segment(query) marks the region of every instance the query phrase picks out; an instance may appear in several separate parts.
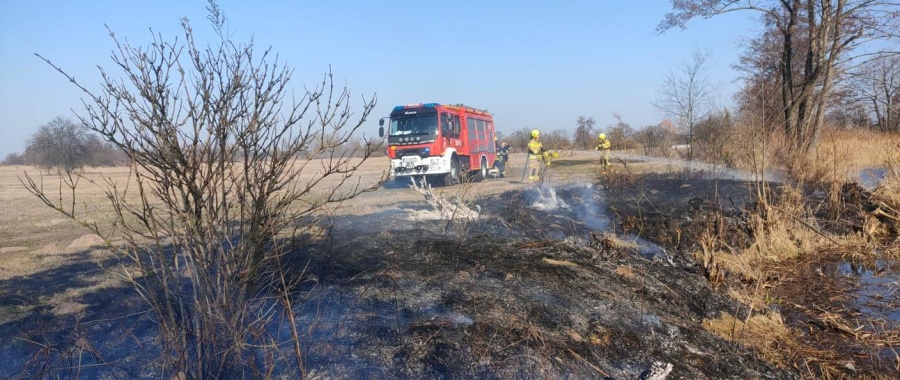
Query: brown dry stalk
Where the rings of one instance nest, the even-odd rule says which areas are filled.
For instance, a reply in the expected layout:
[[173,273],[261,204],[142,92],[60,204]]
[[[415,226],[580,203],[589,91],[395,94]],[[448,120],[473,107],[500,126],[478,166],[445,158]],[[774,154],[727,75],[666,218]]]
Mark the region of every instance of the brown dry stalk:
[[770,205],[769,207],[786,215],[798,222],[802,225],[810,230],[815,233],[825,238],[835,244],[836,246],[843,247],[843,244],[837,241],[831,237],[827,235],[805,221],[789,212],[786,211],[774,205]]
[[587,360],[577,353],[569,348],[566,348],[568,352],[569,352],[577,358],[585,363],[601,375],[609,377],[610,375],[592,363]]

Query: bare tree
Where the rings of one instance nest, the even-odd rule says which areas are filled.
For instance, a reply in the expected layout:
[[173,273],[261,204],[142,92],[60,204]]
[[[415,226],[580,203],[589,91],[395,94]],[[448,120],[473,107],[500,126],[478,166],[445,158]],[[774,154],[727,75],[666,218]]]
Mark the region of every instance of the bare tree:
[[38,131],[33,134],[27,142],[26,151],[30,152],[36,161],[35,164],[48,169],[55,168],[62,170],[71,170],[81,168],[90,162],[90,150],[88,144],[90,134],[88,129],[83,125],[77,124],[71,120],[63,117],[56,117],[50,122],[39,127]]
[[635,137],[643,149],[645,155],[658,155],[667,156],[670,150],[671,142],[673,135],[669,130],[659,125],[649,125],[640,130],[635,133]]
[[33,165],[48,169],[55,168],[60,171],[69,171],[82,168],[86,166],[111,166],[120,165],[127,162],[127,158],[115,145],[103,141],[85,125],[74,122],[70,119],[60,116],[43,125],[29,138],[24,153],[11,153],[3,163],[13,165]]
[[521,129],[514,131],[507,136],[506,139],[510,147],[510,150],[515,153],[522,152],[526,152],[528,143],[531,138],[531,133],[532,129],[526,127]]
[[[569,130],[558,129],[553,131],[541,130],[540,138],[545,149],[562,150],[572,146],[572,141]],[[532,128],[526,127],[513,132],[506,138],[512,152],[526,152],[528,143],[532,139],[531,134]]]
[[847,55],[869,41],[898,37],[900,10],[897,2],[887,1],[856,0],[680,0],[672,2],[674,8],[656,28],[661,33],[674,27],[684,28],[688,21],[697,17],[707,18],[734,11],[749,10],[759,12],[763,15],[762,20],[779,38],[778,60],[771,63],[778,73],[782,107],[783,128],[789,140],[790,156],[795,157],[805,155],[816,145],[823,126],[829,96],[839,75],[847,63],[854,60]]
[[629,123],[625,122],[621,115],[617,112],[612,115],[617,121],[615,125],[611,125],[607,134],[614,149],[628,149],[634,147],[635,143],[634,139],[635,137],[635,132]]
[[542,132],[540,138],[544,148],[550,150],[563,150],[572,147],[572,140],[570,136],[570,130],[562,129],[558,129],[547,132]]
[[659,91],[657,100],[653,104],[655,109],[676,120],[676,124],[685,138],[688,145],[688,160],[693,160],[694,152],[694,135],[697,122],[708,115],[713,106],[712,100],[713,92],[713,87],[706,76],[707,65],[709,57],[707,54],[694,50],[691,61],[684,61],[677,69],[670,72],[665,79],[663,84]]
[[[752,39],[746,44],[744,52],[734,67],[743,73],[744,87],[734,96],[738,106],[738,111],[743,114],[750,113],[773,115],[781,114],[784,108],[781,99],[781,77],[778,72],[778,63],[780,59],[781,41],[776,29],[769,28],[765,30],[758,36]],[[763,126],[768,134],[784,128],[779,119],[775,119]]]
[[[282,263],[285,254],[319,230],[322,209],[329,203],[340,202],[377,187],[380,181],[363,182],[354,174],[375,148],[372,140],[348,150],[338,148],[351,141],[375,105],[375,100],[364,100],[357,116],[351,110],[349,89],[335,89],[330,72],[318,86],[293,97],[288,86],[293,72],[267,50],[259,54],[252,43],[235,43],[222,31],[224,16],[214,2],[210,3],[210,19],[221,40],[207,46],[200,46],[187,19],[182,20],[183,38],[170,41],[155,33],[148,47],[134,46],[110,33],[115,46],[112,61],[124,80],[101,68],[103,80],[100,92],[91,91],[48,60],[41,57],[87,94],[83,124],[123,151],[131,161],[130,183],[105,182],[105,190],[115,212],[110,227],[85,218],[75,206],[77,177],[70,173],[60,179],[71,191],[68,198],[45,193],[40,181],[28,176],[23,180],[30,191],[46,204],[73,219],[104,239],[110,249],[127,259],[120,274],[152,308],[161,330],[162,351],[169,374],[198,379],[255,374],[261,377],[274,368],[296,368],[299,377],[305,377],[300,327],[295,323],[292,291],[301,274],[287,271]],[[274,328],[290,336],[269,333],[279,320],[287,325]]]
[[585,150],[589,149],[595,139],[594,134],[596,122],[592,117],[579,116],[576,121],[576,128],[573,145],[581,145],[582,149]]
[[885,132],[900,131],[900,56],[891,56],[874,60],[862,65],[850,75],[850,79],[847,82],[847,87],[853,100],[869,112],[880,130]]

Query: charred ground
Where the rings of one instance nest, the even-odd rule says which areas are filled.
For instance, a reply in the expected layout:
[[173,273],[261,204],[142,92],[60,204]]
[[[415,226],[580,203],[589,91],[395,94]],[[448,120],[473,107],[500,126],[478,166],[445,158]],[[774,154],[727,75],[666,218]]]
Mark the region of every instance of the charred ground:
[[644,249],[640,244],[595,228],[599,222],[584,218],[584,212],[605,215],[605,210],[586,210],[581,206],[600,207],[603,196],[594,184],[562,186],[557,197],[568,206],[550,211],[532,210],[537,190],[504,193],[478,202],[485,217],[467,224],[463,235],[444,234],[441,221],[413,223],[409,228],[365,231],[366,226],[404,225],[384,215],[338,221],[333,249],[341,255],[312,254],[312,269],[320,285],[307,294],[317,307],[332,311],[348,329],[322,325],[325,349],[311,349],[322,355],[312,361],[327,364],[329,376],[352,373],[352,377],[451,378],[637,378],[655,363],[672,364],[678,377],[715,378],[790,378],[791,374],[762,361],[752,351],[702,330],[701,321],[724,311],[740,315],[739,304],[714,290],[690,261]]
[[[805,292],[797,287],[813,280],[818,263],[836,259],[824,254],[812,261],[781,263],[795,271],[772,269],[764,284],[736,274],[725,274],[723,283],[710,282],[709,270],[694,255],[710,230],[736,249],[752,245],[755,188],[742,181],[715,180],[681,173],[665,174],[608,175],[594,182],[559,180],[554,192],[508,185],[511,189],[473,198],[466,203],[481,210],[479,219],[469,220],[422,218],[430,206],[412,197],[387,210],[335,217],[328,236],[290,257],[302,281],[294,291],[308,374],[311,378],[646,378],[651,367],[671,368],[671,378],[796,378],[810,375],[801,366],[812,355],[779,362],[733,335],[724,338],[709,331],[705,323],[727,314],[740,321],[770,311],[782,313],[815,357],[842,360],[846,354],[876,360],[856,360],[845,376],[871,375],[889,377],[894,373],[888,351],[871,352],[873,345],[861,345],[815,311],[824,306],[839,312],[853,286],[846,278],[814,279],[823,286]],[[49,306],[36,308],[25,317],[0,325],[2,356],[9,358],[3,377],[62,376],[101,378],[160,377],[154,359],[160,353],[153,337],[154,324],[139,299],[126,289],[113,288],[73,298],[74,303],[87,305],[77,316],[58,316]],[[5,303],[38,303],[43,296],[78,285],[76,280],[115,263],[90,261],[86,257],[46,273],[11,278],[0,283],[3,293],[16,295]],[[726,289],[754,287],[771,286],[772,301],[765,310],[753,309],[731,297]],[[853,198],[848,195],[841,212],[853,216]],[[282,323],[272,328],[274,334],[287,334]],[[58,274],[79,271],[80,275],[67,280]],[[835,293],[824,292],[833,279],[843,285],[830,287]],[[380,189],[380,192],[409,192],[404,188]],[[851,232],[863,227],[852,224],[842,227]],[[883,328],[896,335],[896,325]],[[51,288],[35,286],[36,282],[51,284]],[[233,378],[254,375],[234,372]]]
[[[763,302],[754,313],[776,312],[790,328],[790,338],[772,344],[792,353],[790,358],[780,357],[782,364],[793,367],[805,377],[859,377],[892,378],[900,374],[900,359],[897,355],[898,327],[897,271],[895,262],[898,238],[896,220],[878,212],[879,203],[871,192],[852,182],[835,187],[774,183],[751,183],[740,181],[707,179],[702,173],[689,174],[612,175],[606,179],[609,208],[616,221],[614,227],[618,234],[635,234],[657,242],[675,255],[687,259],[722,292],[732,294],[761,293]],[[752,274],[717,266],[714,260],[703,262],[702,253],[714,244],[721,250],[715,253],[719,260],[730,260],[760,249],[755,243],[771,219],[767,213],[796,222],[794,226],[825,242],[820,249],[791,259],[753,262]],[[789,215],[788,207],[804,212]]]

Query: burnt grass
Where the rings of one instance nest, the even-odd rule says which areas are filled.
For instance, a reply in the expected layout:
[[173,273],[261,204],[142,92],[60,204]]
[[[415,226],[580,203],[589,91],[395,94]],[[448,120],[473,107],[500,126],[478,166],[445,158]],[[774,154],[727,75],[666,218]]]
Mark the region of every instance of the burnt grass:
[[317,280],[317,287],[306,292],[309,319],[317,309],[310,342],[307,363],[325,377],[368,378],[602,378],[625,379],[646,378],[653,363],[672,364],[672,378],[796,378],[796,374],[766,362],[746,347],[722,339],[702,329],[701,321],[726,312],[740,317],[746,308],[713,289],[692,260],[676,254],[646,252],[596,231],[576,205],[606,206],[586,201],[585,197],[602,197],[602,192],[585,193],[585,185],[561,187],[557,195],[571,207],[547,212],[530,209],[534,192],[512,192],[477,201],[486,217],[467,224],[460,222],[446,234],[446,222],[398,220],[396,212],[337,220],[328,252],[313,252],[299,260]]
[[[557,197],[569,206],[544,212],[531,207],[538,190],[515,191],[472,201],[483,211],[476,221],[416,220],[408,216],[428,208],[422,203],[407,203],[396,209],[363,216],[337,216],[328,237],[291,255],[289,263],[304,280],[297,288],[294,302],[301,330],[304,365],[310,378],[380,379],[385,378],[583,379],[649,379],[652,365],[672,364],[671,378],[717,379],[800,378],[802,373],[764,361],[752,349],[705,331],[700,322],[726,313],[745,319],[748,309],[712,286],[690,254],[702,233],[712,227],[736,245],[749,244],[751,237],[744,215],[752,194],[746,183],[654,175],[606,177],[598,183],[557,186]],[[53,316],[49,309],[39,308],[21,320],[0,325],[0,356],[7,358],[0,377],[165,378],[157,368],[159,350],[153,338],[156,326],[140,301],[128,289],[109,289],[73,300],[89,305],[79,318]],[[4,294],[18,294],[19,302],[32,302],[52,291],[32,284],[36,281],[54,283],[53,273],[43,274],[44,278],[15,278],[0,284]],[[291,353],[287,352],[276,373],[292,378]],[[96,264],[79,270],[88,273],[101,270]],[[271,333],[288,336],[282,325]]]
[[[768,289],[769,308],[780,313],[803,348],[791,364],[805,376],[824,377],[823,368],[829,367],[829,377],[864,377],[895,378],[900,370],[896,348],[897,336],[896,297],[889,295],[883,299],[880,290],[858,293],[866,287],[860,276],[887,276],[881,283],[896,281],[896,269],[892,258],[880,258],[878,252],[897,244],[899,223],[880,216],[873,218],[877,203],[872,194],[855,183],[846,183],[835,189],[827,185],[811,184],[803,187],[801,194],[785,194],[782,184],[768,183],[769,201],[777,205],[785,197],[812,211],[815,227],[832,236],[868,234],[867,257],[856,257],[852,252],[860,247],[834,248],[796,259],[771,264],[761,270],[767,277],[760,283],[739,275],[725,274],[726,286],[747,289],[762,286]],[[753,227],[749,220],[751,215],[763,212],[755,200],[757,193],[754,185],[743,181],[713,180],[682,174],[655,174],[619,175],[605,178],[609,210],[615,217],[614,229],[619,234],[633,234],[655,241],[677,256],[690,261],[690,253],[700,251],[703,234],[710,233],[731,247],[742,250],[753,243]]]

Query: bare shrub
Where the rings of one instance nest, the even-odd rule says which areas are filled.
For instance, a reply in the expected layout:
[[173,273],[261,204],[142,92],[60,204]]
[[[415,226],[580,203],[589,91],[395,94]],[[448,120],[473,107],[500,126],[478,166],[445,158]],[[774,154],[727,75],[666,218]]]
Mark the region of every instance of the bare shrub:
[[[564,150],[569,150],[572,146],[572,140],[569,131],[560,129],[550,131],[545,129],[537,128],[541,131],[540,139],[545,149]],[[511,152],[527,152],[527,147],[528,143],[531,139],[531,134],[532,128],[523,128],[512,133],[505,139],[509,143]]]
[[124,80],[101,68],[103,81],[100,92],[90,91],[47,59],[43,59],[78,86],[89,97],[81,122],[129,156],[132,180],[127,184],[108,181],[102,185],[115,211],[109,227],[87,219],[76,210],[75,189],[80,180],[76,173],[64,172],[60,179],[72,193],[66,197],[45,193],[39,180],[26,175],[25,187],[46,204],[78,222],[105,240],[109,248],[126,259],[122,276],[151,307],[159,324],[165,372],[175,377],[212,378],[239,374],[266,377],[276,368],[295,368],[299,377],[305,376],[300,328],[294,322],[292,289],[302,274],[288,273],[282,263],[285,254],[319,231],[320,211],[329,203],[340,202],[377,187],[381,181],[363,182],[354,174],[377,145],[368,141],[344,150],[376,104],[374,100],[364,100],[360,114],[351,113],[349,89],[335,89],[329,72],[319,85],[293,100],[288,86],[293,70],[284,66],[268,49],[259,54],[252,43],[234,43],[223,32],[224,17],[214,2],[210,3],[210,18],[221,40],[209,46],[198,46],[188,20],[182,20],[183,40],[168,41],[155,34],[147,47],[134,46],[111,35],[115,48],[112,59]]
[[703,161],[724,165],[730,167],[736,166],[735,152],[732,148],[731,144],[734,139],[734,122],[730,114],[726,109],[718,112],[713,112],[703,119],[699,121],[695,127],[695,156]]
[[617,120],[616,124],[609,127],[607,134],[613,149],[620,150],[635,149],[637,146],[636,133],[629,123],[625,122],[621,115],[618,113],[614,113],[613,117]]
[[464,237],[468,229],[469,223],[479,218],[481,213],[480,207],[476,205],[472,208],[467,203],[472,186],[472,182],[466,181],[453,188],[459,191],[457,195],[448,199],[443,191],[435,193],[433,188],[424,178],[418,182],[412,177],[410,177],[411,183],[410,188],[423,196],[425,201],[430,205],[436,214],[434,218],[447,221],[442,229],[444,234],[449,234],[456,226],[460,231],[459,236]]
[[543,147],[548,150],[567,150],[571,148],[572,142],[569,131],[560,129],[547,132],[542,130],[540,137]]
[[528,143],[531,138],[530,134],[532,129],[528,128],[522,128],[511,133],[505,138],[510,147],[510,151],[514,153],[522,152],[526,152]]
[[660,125],[651,125],[643,128],[635,133],[635,139],[641,147],[645,155],[661,156],[668,157],[673,153],[671,147],[676,135],[671,131]]

